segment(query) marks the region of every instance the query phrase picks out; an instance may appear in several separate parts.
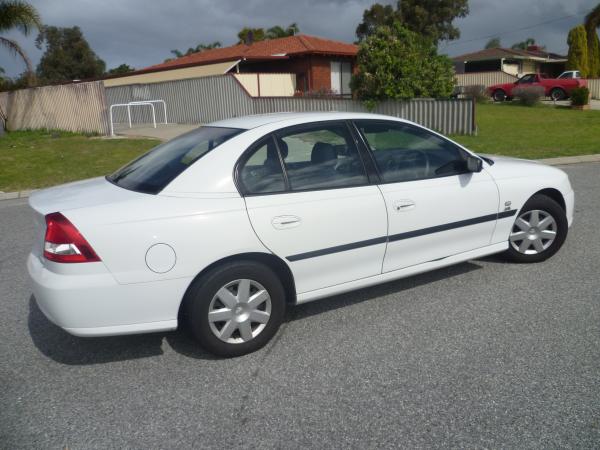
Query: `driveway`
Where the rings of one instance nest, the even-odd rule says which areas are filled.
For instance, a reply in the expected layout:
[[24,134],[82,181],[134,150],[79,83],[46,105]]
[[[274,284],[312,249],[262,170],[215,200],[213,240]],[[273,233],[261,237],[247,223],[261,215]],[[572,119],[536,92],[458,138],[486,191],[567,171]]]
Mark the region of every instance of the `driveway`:
[[577,194],[575,223],[564,247],[555,257],[543,263],[528,266],[504,263],[498,258],[486,258],[294,308],[276,338],[262,351],[236,359],[218,360],[200,350],[181,332],[82,340],[69,335],[47,321],[37,307],[27,285],[25,259],[33,238],[32,216],[22,200],[0,201],[0,339],[3,357],[0,362],[0,447],[9,448],[300,448],[598,448],[600,439],[600,242],[600,162],[566,167]]
[[[571,105],[570,100],[564,100],[555,102],[551,100],[542,100],[543,104],[552,106],[553,105],[566,106],[570,106]],[[595,110],[600,110],[600,100],[596,100],[592,99],[590,102],[590,109]]]

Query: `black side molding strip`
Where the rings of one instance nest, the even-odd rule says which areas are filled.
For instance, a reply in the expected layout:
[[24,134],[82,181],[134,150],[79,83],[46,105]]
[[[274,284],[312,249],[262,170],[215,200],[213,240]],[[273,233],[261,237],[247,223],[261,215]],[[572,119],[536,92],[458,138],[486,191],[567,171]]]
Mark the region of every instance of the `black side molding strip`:
[[393,242],[397,241],[439,232],[487,222],[516,215],[516,210],[511,210],[496,214],[492,214],[475,218],[454,222],[436,226],[393,235],[389,235],[389,242]]
[[329,254],[346,251],[369,246],[374,245],[385,243],[387,242],[387,236],[382,236],[384,237],[380,237],[353,243],[336,246],[314,251],[299,254],[286,257],[287,260],[291,262],[315,257],[323,256]]
[[464,220],[408,232],[392,235],[388,237],[384,236],[362,241],[327,248],[298,254],[285,257],[288,261],[292,262],[326,255],[365,247],[389,242],[393,242],[401,240],[435,233],[500,219],[510,217],[516,214],[517,210],[510,210],[496,214],[492,214],[471,219]]

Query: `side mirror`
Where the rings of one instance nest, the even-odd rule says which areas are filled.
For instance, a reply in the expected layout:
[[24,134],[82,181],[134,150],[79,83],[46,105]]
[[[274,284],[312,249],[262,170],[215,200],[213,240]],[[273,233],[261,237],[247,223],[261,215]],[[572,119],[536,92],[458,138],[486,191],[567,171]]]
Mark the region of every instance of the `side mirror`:
[[466,162],[467,166],[467,170],[470,172],[476,173],[481,172],[483,168],[482,161],[482,160],[474,156],[470,155],[467,158]]

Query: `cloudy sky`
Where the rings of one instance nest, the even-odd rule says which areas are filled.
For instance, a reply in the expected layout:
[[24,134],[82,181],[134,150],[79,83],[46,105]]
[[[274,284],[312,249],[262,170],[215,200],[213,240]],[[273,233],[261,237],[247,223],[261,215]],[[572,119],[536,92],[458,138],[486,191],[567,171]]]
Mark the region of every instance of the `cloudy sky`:
[[[45,24],[68,27],[79,25],[94,51],[112,68],[126,62],[137,69],[161,62],[170,55],[170,49],[184,49],[202,42],[220,41],[225,45],[235,44],[237,32],[244,26],[267,27],[277,24],[284,26],[295,21],[303,33],[353,42],[356,25],[360,22],[363,10],[373,4],[374,0],[299,0],[287,1],[265,0],[106,0],[102,2],[87,0],[29,0],[39,11]],[[569,29],[582,21],[585,14],[597,4],[598,0],[470,0],[470,15],[455,22],[461,31],[461,40],[440,44],[440,50],[452,56],[483,48],[489,36],[499,36],[506,47],[530,36],[547,46],[548,50],[559,53],[567,53],[566,37]],[[0,48],[0,64],[11,77],[23,72],[24,66],[4,50]],[[35,64],[42,54],[34,45],[34,36],[28,39],[13,31],[7,36],[21,43]]]

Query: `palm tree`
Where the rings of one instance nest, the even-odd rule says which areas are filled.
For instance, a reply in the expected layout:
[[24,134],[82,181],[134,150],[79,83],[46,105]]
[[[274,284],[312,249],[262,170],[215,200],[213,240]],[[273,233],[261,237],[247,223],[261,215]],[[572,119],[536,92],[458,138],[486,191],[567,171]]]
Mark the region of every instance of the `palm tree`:
[[[0,33],[4,33],[12,29],[18,29],[27,37],[33,29],[40,30],[42,26],[39,14],[33,6],[21,0],[0,0]],[[15,40],[0,36],[0,45],[8,50],[12,54],[21,58],[25,64],[31,81],[33,81],[33,68],[31,62],[22,48]]]

